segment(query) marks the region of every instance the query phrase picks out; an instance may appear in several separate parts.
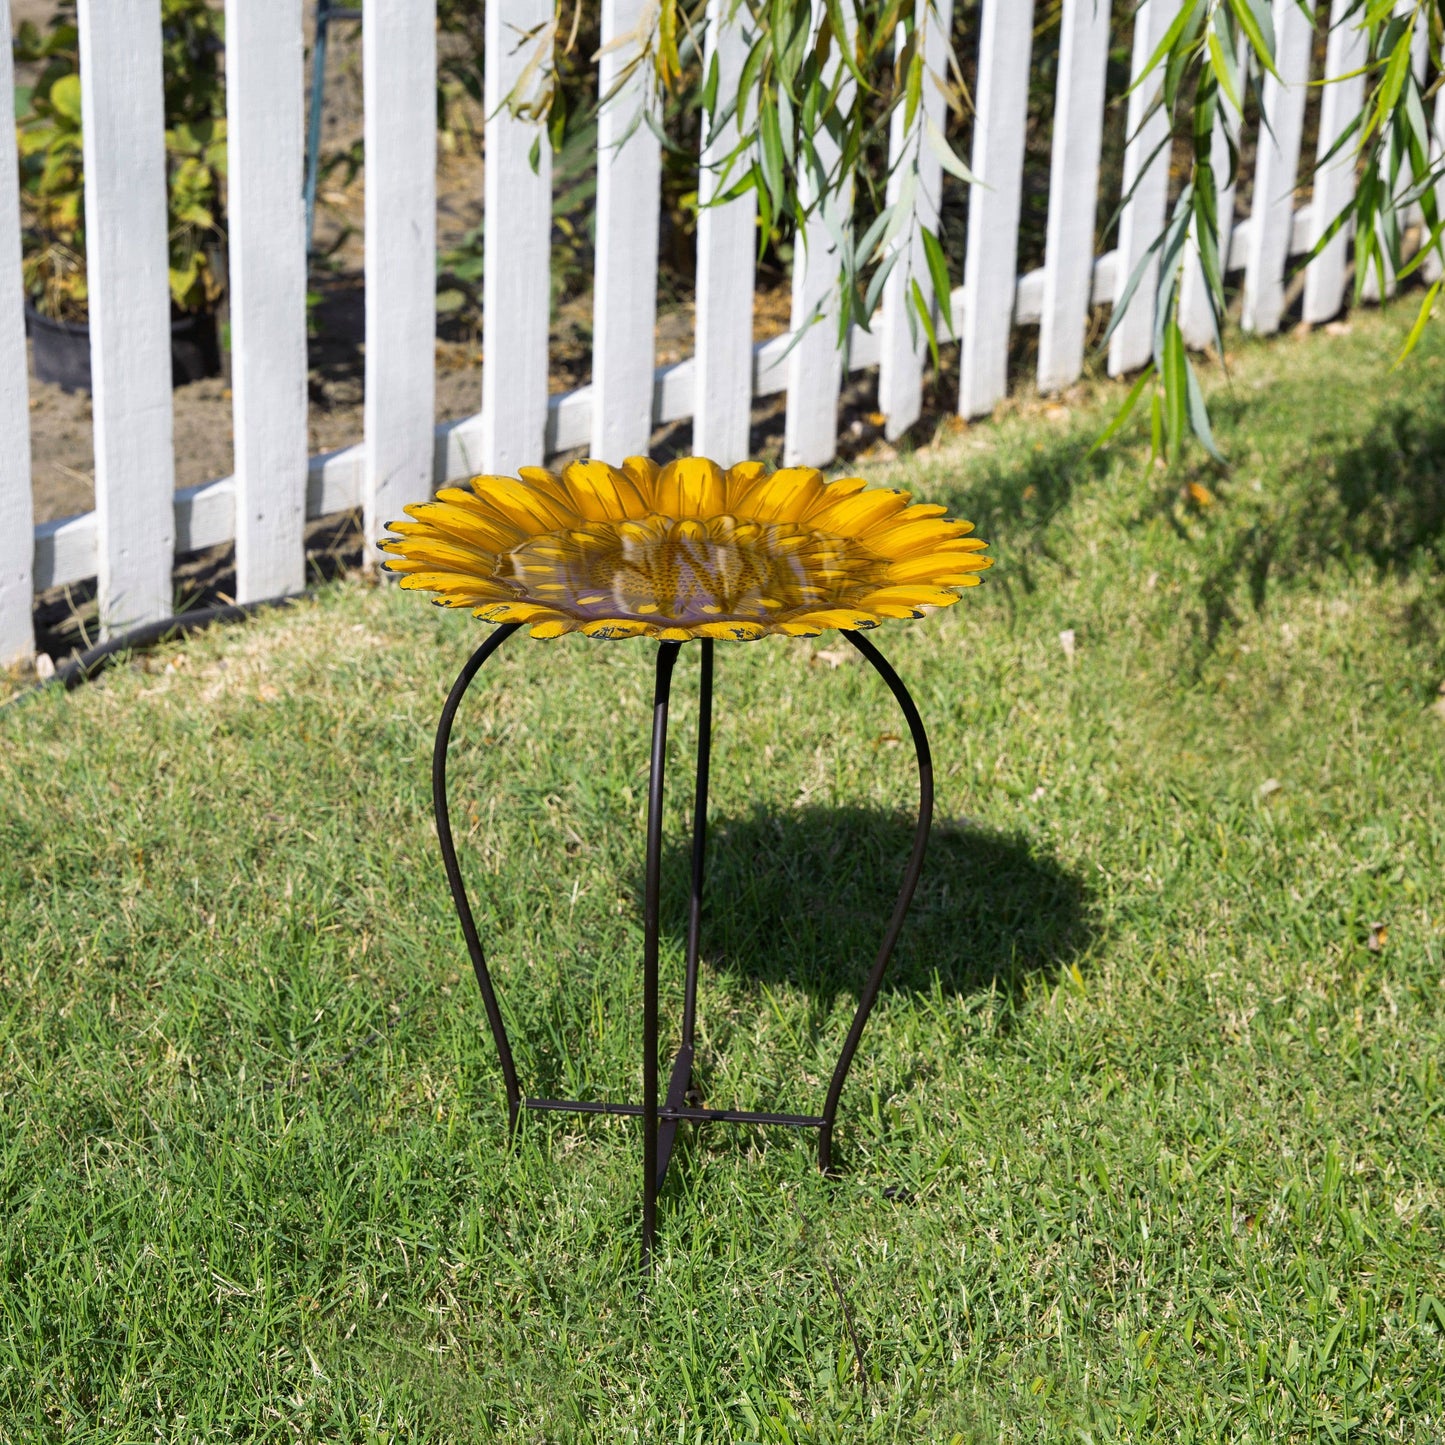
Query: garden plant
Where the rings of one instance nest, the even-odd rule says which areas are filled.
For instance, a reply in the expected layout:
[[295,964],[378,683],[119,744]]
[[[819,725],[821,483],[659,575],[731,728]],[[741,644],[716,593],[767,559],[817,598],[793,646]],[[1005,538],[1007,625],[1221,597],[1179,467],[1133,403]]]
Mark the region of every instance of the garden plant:
[[[81,85],[74,0],[58,0],[55,16],[44,33],[31,21],[22,22],[14,41],[15,59],[41,66],[34,84],[17,92],[22,205],[24,209],[24,275],[27,298],[39,315],[56,321],[83,322],[88,318],[85,252]],[[169,239],[169,290],[178,313],[211,312],[223,295],[222,267],[216,262],[224,247],[225,106],[222,71],[223,25],[221,13],[203,0],[162,0]]]

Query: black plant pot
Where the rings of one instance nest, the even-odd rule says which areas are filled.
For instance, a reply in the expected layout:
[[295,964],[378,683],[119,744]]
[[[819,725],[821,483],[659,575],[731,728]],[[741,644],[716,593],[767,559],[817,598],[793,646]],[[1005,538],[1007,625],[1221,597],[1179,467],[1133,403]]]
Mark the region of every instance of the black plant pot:
[[[56,383],[69,392],[91,392],[90,340],[88,323],[69,323],[44,317],[27,304],[26,321],[32,344],[33,369],[37,380]],[[171,325],[172,385],[177,386],[220,374],[221,364],[216,318],[213,313],[189,313],[173,318]]]

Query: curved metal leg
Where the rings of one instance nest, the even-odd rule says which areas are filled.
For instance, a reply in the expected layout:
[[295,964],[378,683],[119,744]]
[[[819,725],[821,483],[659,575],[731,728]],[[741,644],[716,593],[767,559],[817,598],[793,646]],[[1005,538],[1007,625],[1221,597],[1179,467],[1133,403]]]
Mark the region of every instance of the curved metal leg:
[[877,671],[898,702],[908,725],[917,754],[920,794],[919,817],[912,848],[899,896],[879,951],[860,998],[860,1002],[833,1075],[825,1105],[819,1140],[819,1169],[826,1174],[832,1169],[832,1137],[839,1100],[854,1056],[912,900],[924,861],[931,824],[933,800],[932,758],[922,719],[907,689],[890,664],[867,638],[855,631],[845,631],[843,635]]
[[647,824],[644,918],[643,1121],[644,1126],[642,1266],[645,1273],[650,1271],[656,1228],[656,1206],[658,1190],[658,983],[660,885],[664,788],[664,772],[670,688],[680,642],[660,643],[656,667]]
[[458,861],[450,823],[446,786],[446,761],[453,721],[462,698],[480,668],[522,624],[507,624],[498,626],[466,663],[451,689],[440,718],[434,747],[432,772],[434,809],[437,831],[448,882],[489,1021],[507,1093],[509,1117],[509,1134],[514,1133],[521,1105],[521,1093],[507,1035],[488,970]]

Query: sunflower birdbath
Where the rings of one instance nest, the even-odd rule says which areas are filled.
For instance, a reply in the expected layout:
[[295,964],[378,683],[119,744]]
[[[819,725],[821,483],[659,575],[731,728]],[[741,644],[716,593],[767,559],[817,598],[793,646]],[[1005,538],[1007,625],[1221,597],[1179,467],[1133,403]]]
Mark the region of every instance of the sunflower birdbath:
[[[766,469],[756,461],[724,469],[702,457],[662,465],[632,457],[618,468],[596,460],[573,462],[559,473],[522,467],[519,477],[481,476],[406,511],[413,520],[388,524],[395,535],[380,543],[403,587],[431,591],[438,606],[471,608],[477,618],[498,624],[458,675],[442,712],[433,758],[433,799],[446,873],[499,1056],[514,1130],[521,1109],[642,1117],[644,1138],[642,1255],[649,1266],[656,1229],[656,1202],[680,1123],[728,1122],[818,1129],[820,1169],[829,1172],[838,1099],[913,894],[925,853],[932,811],[932,767],[924,725],[903,682],[862,631],[954,603],[990,564],[968,522],[947,519],[943,506],[911,503],[910,494],[847,478],[826,483],[815,468]],[[714,640],[754,640],[769,634],[809,638],[838,628],[879,674],[903,710],[918,755],[920,815],[901,891],[818,1115],[703,1108],[691,1102],[710,745]],[[446,759],[453,720],[464,693],[487,658],[524,624],[537,639],[577,632],[605,639],[646,636],[658,639],[648,810],[644,912],[644,1096],[642,1104],[524,1097],[458,863],[447,810]],[[699,732],[681,1045],[661,1104],[658,1097],[658,928],[664,752],[672,675],[681,644],[701,639]]]

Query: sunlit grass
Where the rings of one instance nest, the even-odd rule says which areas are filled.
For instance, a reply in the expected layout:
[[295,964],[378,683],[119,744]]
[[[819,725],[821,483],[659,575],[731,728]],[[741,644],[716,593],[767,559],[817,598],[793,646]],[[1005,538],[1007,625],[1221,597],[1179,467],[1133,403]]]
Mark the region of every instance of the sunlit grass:
[[[1445,714],[1445,350],[1432,332],[1416,365],[1388,373],[1406,318],[1357,318],[1351,334],[1245,348],[1214,408],[1235,470],[1192,501],[1136,451],[1085,457],[1115,390],[1059,415],[1034,406],[876,471],[975,518],[999,565],[948,614],[873,634],[919,698],[938,760],[940,824],[913,916],[843,1100],[840,1180],[818,1179],[809,1136],[722,1128],[685,1137],[663,1200],[658,1276],[645,1300],[636,1273],[640,1154],[635,1125],[531,1118],[509,1151],[500,1080],[441,875],[428,807],[430,735],[447,686],[483,627],[392,590],[340,585],[287,611],[197,637],[76,693],[36,696],[0,712],[0,1440],[910,1441],[1439,1439],[1445,1432]],[[817,641],[721,645],[700,1069],[710,1103],[817,1109],[906,855],[915,789],[904,728],[877,680],[833,633]],[[639,891],[653,644],[513,640],[485,671],[458,726],[453,813],[527,1089],[624,1097],[639,1089]],[[670,775],[665,1006],[679,998],[695,667],[691,646],[680,664]]]

